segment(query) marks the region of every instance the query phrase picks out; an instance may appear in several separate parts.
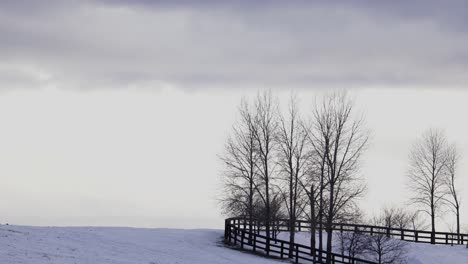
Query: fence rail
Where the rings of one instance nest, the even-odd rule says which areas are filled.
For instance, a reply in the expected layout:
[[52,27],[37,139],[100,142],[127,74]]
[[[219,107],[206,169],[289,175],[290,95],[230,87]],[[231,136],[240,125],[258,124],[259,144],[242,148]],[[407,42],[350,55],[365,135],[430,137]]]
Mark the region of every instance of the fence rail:
[[[426,231],[391,227],[377,226],[353,224],[334,223],[332,227],[333,231],[348,232],[354,232],[358,231],[365,234],[375,235],[378,234],[384,234],[390,237],[412,242],[425,243],[431,243],[431,239],[432,231]],[[434,232],[435,244],[456,245],[461,245],[468,244],[468,234],[460,234],[445,232]],[[310,230],[310,222],[298,220],[295,225],[298,230]],[[286,229],[288,228],[288,220],[280,220],[278,224],[281,228]]]

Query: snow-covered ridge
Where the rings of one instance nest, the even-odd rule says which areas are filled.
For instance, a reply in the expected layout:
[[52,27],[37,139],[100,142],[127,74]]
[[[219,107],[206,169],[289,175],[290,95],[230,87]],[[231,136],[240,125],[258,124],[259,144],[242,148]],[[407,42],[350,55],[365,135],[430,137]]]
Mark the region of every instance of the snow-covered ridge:
[[[0,264],[7,264],[76,264],[87,263],[112,264],[183,264],[187,263],[194,264],[218,263],[223,264],[242,263],[284,263],[277,260],[269,259],[224,247],[222,243],[223,230],[195,229],[191,230],[177,229],[158,229],[115,227],[46,227],[12,226],[0,225]],[[411,243],[409,255],[411,264],[438,264],[442,263],[461,264],[468,264],[468,249],[460,246],[448,246]],[[308,234],[298,234],[299,238]],[[307,237],[302,238],[305,244]]]

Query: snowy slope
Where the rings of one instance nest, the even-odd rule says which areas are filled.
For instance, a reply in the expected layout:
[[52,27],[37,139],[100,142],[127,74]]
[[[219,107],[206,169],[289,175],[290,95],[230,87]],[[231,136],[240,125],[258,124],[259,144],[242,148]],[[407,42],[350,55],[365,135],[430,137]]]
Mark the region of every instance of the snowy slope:
[[[429,244],[417,243],[411,242],[407,242],[408,246],[408,251],[407,258],[409,264],[468,264],[468,249],[464,246],[433,245]],[[301,232],[296,234],[296,242],[309,246],[310,246],[310,234],[303,232]],[[280,233],[278,238],[284,240],[289,240],[289,235],[285,233]],[[326,233],[324,239],[326,243]]]
[[219,243],[223,234],[222,230],[189,230],[97,227],[43,227],[9,226],[1,225],[0,230],[0,264],[43,264],[47,263],[66,264],[112,264],[183,264],[187,263],[195,264],[218,263],[222,264],[245,263],[255,263],[264,264],[280,262],[222,247]]
[[[44,227],[10,226],[0,225],[0,264],[43,264],[47,263],[66,264],[85,264],[90,263],[111,264],[196,264],[217,263],[222,264],[239,263],[243,264],[252,263],[258,264],[277,263],[284,263],[277,260],[272,260],[223,247],[220,243],[223,234],[223,230],[192,230],[170,229],[119,228],[107,227]],[[461,264],[468,264],[468,249],[460,247],[438,246],[411,243],[409,256],[411,264],[438,264],[442,263]],[[298,235],[298,240],[307,245],[308,235],[302,233]],[[288,237],[284,233],[280,235]]]

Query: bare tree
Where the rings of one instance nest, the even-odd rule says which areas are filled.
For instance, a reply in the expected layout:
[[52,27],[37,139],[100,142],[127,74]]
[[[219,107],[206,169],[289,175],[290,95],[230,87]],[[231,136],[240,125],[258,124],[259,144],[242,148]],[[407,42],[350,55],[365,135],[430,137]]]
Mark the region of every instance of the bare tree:
[[[326,149],[325,142],[319,142],[323,139],[320,135],[316,136],[309,132],[309,140],[312,144],[313,148],[310,155],[311,159],[310,172],[310,176],[311,176],[309,181],[312,188],[309,196],[309,200],[318,201],[318,208],[317,217],[319,236],[319,250],[322,251],[323,249],[323,230],[325,205],[324,196],[324,192],[327,185],[325,173],[326,173],[325,153]],[[320,253],[320,257],[322,256]]]
[[[327,252],[332,253],[333,228],[333,222],[348,206],[352,206],[356,198],[360,197],[364,190],[364,185],[358,175],[359,161],[368,141],[368,132],[364,129],[363,118],[353,118],[353,111],[354,105],[352,101],[348,99],[345,93],[334,93],[325,98],[322,103],[317,105],[314,112],[313,131],[308,134],[312,136],[312,143],[318,151],[324,158],[323,174],[324,180],[327,184],[328,200],[326,216],[327,246]],[[331,254],[327,254],[327,263],[331,263]]]
[[[272,192],[271,195],[269,216],[267,216],[266,207],[264,201],[260,199],[255,199],[253,209],[253,214],[255,219],[260,221],[263,223],[273,223],[279,220],[287,217],[287,214],[284,212],[282,204],[284,203],[278,192]],[[276,238],[278,234],[280,229],[280,225],[271,225],[270,233],[273,238]]]
[[403,229],[422,230],[427,229],[427,225],[421,220],[419,211],[414,211],[406,210],[402,208],[398,207],[388,207],[384,209],[384,214],[386,217],[386,225],[387,227]]
[[[380,264],[406,263],[406,249],[407,243],[401,240],[392,238],[383,232],[377,232],[373,234],[375,235],[366,236],[365,251],[368,255],[373,260]],[[383,226],[388,224],[388,220],[392,218],[391,216],[387,214],[389,211],[385,212],[384,210],[383,214],[378,217],[374,217],[372,221],[372,225]]]
[[[255,141],[258,154],[258,162],[255,164],[260,178],[263,190],[258,193],[265,205],[265,214],[266,219],[271,219],[271,212],[270,208],[271,200],[270,194],[272,187],[272,182],[275,163],[274,148],[275,150],[275,136],[277,132],[278,124],[277,115],[277,105],[270,91],[266,91],[258,95],[255,104],[255,111],[253,131],[253,137]],[[266,223],[266,236],[270,238],[270,224],[268,220]]]
[[316,243],[315,238],[316,228],[318,224],[319,243],[318,241],[319,251],[323,251],[323,229],[325,205],[324,191],[327,186],[325,172],[326,174],[325,149],[323,142],[317,142],[321,138],[316,138],[312,133],[311,127],[306,128],[309,143],[312,143],[312,150],[309,151],[308,168],[307,177],[300,183],[308,197],[310,209],[310,219],[313,230],[311,230],[312,235],[311,245],[315,245]]
[[338,234],[338,240],[340,244],[340,247],[342,255],[346,255],[351,258],[356,258],[360,256],[365,251],[368,241],[368,239],[366,235],[361,232],[362,231],[356,230],[358,231],[347,232],[343,232]]
[[[303,186],[306,191],[310,185],[312,190],[308,194],[310,202],[318,200],[318,210],[316,220],[312,218],[318,225],[318,229],[319,239],[318,243],[319,251],[323,251],[323,234],[324,216],[326,204],[324,193],[328,183],[326,174],[328,173],[326,159],[327,153],[330,147],[330,139],[333,132],[330,112],[326,111],[325,104],[324,102],[321,109],[319,104],[316,100],[316,105],[312,115],[313,117],[308,124],[304,124],[304,127],[307,134],[308,142],[311,147],[309,155],[309,171],[308,184]],[[322,260],[322,254],[320,254],[320,263]],[[315,245],[316,241],[311,241]],[[315,210],[315,206],[311,208]]]
[[[320,205],[319,201],[320,191],[320,170],[316,167],[317,163],[315,162],[313,157],[314,153],[313,151],[309,151],[307,156],[308,160],[306,167],[305,177],[299,178],[299,183],[303,191],[301,196],[301,200],[298,204],[300,210],[305,219],[310,222],[310,238],[311,252],[312,256],[316,256],[316,237],[317,225],[319,221],[319,213],[318,215]],[[318,248],[321,250],[323,248]]]
[[430,129],[426,132],[420,140],[413,147],[410,157],[410,168],[408,173],[409,177],[409,187],[414,195],[411,199],[412,202],[420,206],[422,211],[428,214],[431,220],[431,243],[434,244],[435,240],[436,225],[435,221],[438,211],[442,205],[446,194],[444,190],[446,179],[446,167],[447,163],[446,150],[447,149],[445,135],[439,130]]
[[[350,232],[339,232],[338,237],[339,245],[341,250],[341,254],[349,256],[350,258],[354,258],[358,257],[363,254],[366,249],[367,243],[367,236],[363,232],[358,229]],[[355,218],[348,222],[350,223],[359,224],[362,220],[362,214],[360,210],[357,210],[356,215],[355,213]]]
[[296,220],[299,216],[300,212],[298,204],[302,189],[300,185],[300,181],[304,174],[307,159],[306,144],[306,134],[301,123],[298,111],[298,100],[293,96],[291,96],[286,115],[279,114],[279,122],[278,131],[276,135],[276,140],[278,148],[278,164],[281,171],[280,178],[286,183],[285,200],[289,218],[289,238],[290,244],[289,253],[289,257],[292,258],[293,254],[295,238],[295,226]]
[[448,197],[444,199],[453,211],[456,217],[456,231],[459,243],[460,235],[460,203],[461,203],[457,188],[457,176],[456,172],[458,163],[460,157],[455,145],[451,145],[447,150],[446,155],[446,168],[448,176],[445,178],[446,192]]
[[409,220],[409,226],[408,224],[409,229],[418,230],[424,230],[428,229],[428,225],[427,224],[420,216],[421,215],[420,211],[415,211],[408,214]]
[[389,228],[393,228],[406,229],[410,226],[412,217],[412,215],[408,213],[403,209],[398,207],[384,207],[383,212],[382,221],[385,227]]
[[[253,221],[254,213],[254,200],[258,187],[257,185],[258,179],[256,164],[258,160],[257,148],[253,133],[254,129],[253,116],[252,112],[246,100],[242,100],[241,104],[239,108],[240,120],[233,127],[232,135],[229,137],[225,147],[225,151],[224,155],[220,157],[226,168],[223,175],[224,183],[224,189],[223,196],[221,200],[224,212],[228,214],[237,216],[242,215],[248,217],[250,223]],[[252,234],[252,225],[250,224],[249,227],[250,234]]]

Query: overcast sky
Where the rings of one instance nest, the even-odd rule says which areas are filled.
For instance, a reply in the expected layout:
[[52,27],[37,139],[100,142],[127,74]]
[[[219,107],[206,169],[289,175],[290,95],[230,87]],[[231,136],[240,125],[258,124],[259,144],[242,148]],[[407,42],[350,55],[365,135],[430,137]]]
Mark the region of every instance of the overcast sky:
[[[286,98],[292,89],[299,93],[303,112],[310,110],[315,94],[334,89],[348,89],[367,118],[367,125],[372,132],[372,143],[366,155],[362,172],[370,188],[361,204],[370,214],[386,204],[404,204],[408,191],[405,186],[410,146],[426,128],[444,128],[450,141],[456,141],[464,153],[468,148],[468,127],[463,114],[468,112],[468,21],[466,1],[308,1],[151,1],[147,0],[51,1],[5,0],[0,3],[0,190],[0,223],[39,225],[114,225],[170,227],[222,227],[222,217],[216,203],[221,165],[217,157],[236,117],[236,108],[242,96],[253,96],[261,89],[273,89],[280,98]],[[468,184],[468,152],[460,169],[463,185]],[[467,219],[468,209],[464,209],[462,218]],[[468,186],[462,195],[468,199]]]

